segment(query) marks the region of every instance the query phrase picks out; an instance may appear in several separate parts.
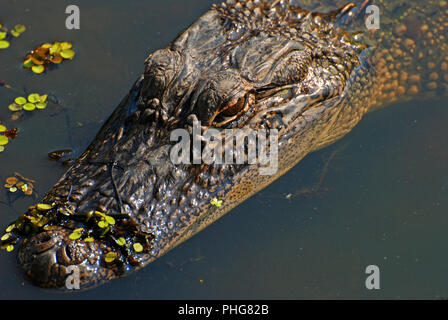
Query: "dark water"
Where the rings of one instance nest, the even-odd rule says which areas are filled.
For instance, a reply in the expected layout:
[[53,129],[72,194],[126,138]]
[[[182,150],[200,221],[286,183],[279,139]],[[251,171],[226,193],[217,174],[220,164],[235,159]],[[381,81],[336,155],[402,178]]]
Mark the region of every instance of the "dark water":
[[[316,298],[356,298],[367,299],[390,298],[448,298],[448,200],[448,149],[446,145],[448,114],[447,99],[440,101],[429,101],[395,105],[367,116],[355,130],[335,145],[309,156],[290,172],[263,191],[238,207],[216,223],[143,270],[90,291],[64,295],[37,288],[24,281],[14,254],[0,253],[0,298],[126,299],[131,298],[161,299]],[[9,26],[22,23],[29,27],[27,31],[6,50],[0,51],[0,78],[28,92],[49,92],[55,94],[68,110],[64,112],[54,106],[14,123],[8,121],[10,112],[6,107],[17,94],[0,87],[0,119],[10,127],[19,126],[20,134],[0,156],[0,176],[1,182],[15,171],[37,180],[36,186],[41,195],[53,185],[65,170],[60,165],[46,160],[47,152],[64,148],[74,148],[78,155],[89,143],[103,122],[127,92],[142,70],[143,62],[148,53],[165,45],[210,6],[211,1],[109,1],[80,1],[81,15],[81,31],[69,31],[64,28],[66,1],[57,0],[33,1],[1,0],[0,22]],[[35,76],[21,68],[22,58],[28,50],[44,41],[73,41],[77,55],[74,60],[43,76]],[[0,226],[5,226],[33,203],[33,199],[21,199],[10,207],[0,204]],[[372,264],[381,267],[381,290],[368,291],[365,287],[365,268]],[[322,172],[326,172],[319,192],[307,197],[293,197],[288,200],[285,196],[315,185]],[[0,190],[0,201],[7,201],[7,192]]]

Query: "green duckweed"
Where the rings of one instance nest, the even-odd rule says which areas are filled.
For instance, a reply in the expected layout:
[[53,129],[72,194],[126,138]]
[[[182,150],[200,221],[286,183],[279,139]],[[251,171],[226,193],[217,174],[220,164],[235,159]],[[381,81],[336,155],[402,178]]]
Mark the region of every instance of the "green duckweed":
[[27,103],[23,105],[23,109],[27,111],[33,111],[36,107],[37,106],[33,103]]
[[22,110],[22,106],[15,103],[13,103],[9,105],[8,108],[9,110],[13,111],[17,111]]
[[31,103],[36,103],[40,101],[40,95],[36,93],[33,93],[28,96],[28,101]]
[[19,105],[24,105],[27,101],[27,99],[23,97],[20,96],[20,97],[15,98],[14,102]]
[[15,99],[13,103],[8,106],[8,109],[14,112],[17,111],[24,110],[28,111],[32,111],[36,109],[42,110],[46,108],[47,106],[47,101],[48,95],[46,94],[41,95],[37,93],[33,93],[29,95],[28,95],[27,99],[21,96],[16,98]]
[[139,253],[143,251],[143,246],[139,243],[137,242],[133,244],[133,248],[135,252]]
[[223,202],[222,200],[218,200],[217,198],[213,198],[210,203],[215,206],[219,208],[219,206],[220,208]]
[[35,104],[37,109],[42,110],[46,108],[47,104],[48,103],[42,102],[38,102]]
[[71,49],[65,49],[60,52],[60,56],[65,59],[73,59],[75,55],[75,52]]
[[69,236],[70,239],[73,240],[77,240],[81,238],[83,230],[84,230],[83,228],[79,228],[74,230],[73,231]]
[[97,226],[103,229],[108,227],[110,225],[104,220],[100,220],[97,225],[99,225]]
[[116,240],[116,242],[119,246],[123,246],[127,243],[126,242],[125,238],[121,237],[120,238]]
[[45,71],[45,67],[42,65],[33,65],[31,68],[34,73],[39,74],[43,73]]
[[33,59],[26,59],[23,64],[24,67],[27,68],[31,68],[34,64],[32,60]]
[[49,204],[44,204],[40,203],[36,205],[37,210],[40,211],[47,211],[51,209],[52,209],[53,206]]
[[22,65],[26,68],[31,69],[34,73],[39,74],[43,73],[49,65],[62,63],[65,60],[70,60],[74,58],[75,54],[72,48],[72,44],[68,42],[56,42],[52,43],[44,43],[27,54]]
[[8,137],[4,136],[5,135],[0,135],[0,146],[3,146],[9,143],[9,141]]
[[116,259],[117,255],[115,252],[108,252],[104,257],[105,262],[110,263],[114,261]]
[[9,47],[10,45],[9,41],[5,40],[0,40],[0,49],[5,49]]
[[5,241],[9,239],[11,235],[10,233],[7,233],[3,235],[0,239],[1,241]]
[[15,24],[14,30],[20,34],[26,31],[26,27],[24,25],[20,24],[16,25]]

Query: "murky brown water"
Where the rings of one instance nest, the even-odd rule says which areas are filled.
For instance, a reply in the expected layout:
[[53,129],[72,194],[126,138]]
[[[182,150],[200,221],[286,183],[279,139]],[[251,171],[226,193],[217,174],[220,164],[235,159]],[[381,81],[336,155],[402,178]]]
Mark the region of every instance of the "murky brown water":
[[[14,254],[0,253],[0,298],[65,298],[69,299],[88,298],[207,299],[272,298],[298,299],[303,298],[448,298],[448,235],[448,149],[446,145],[448,114],[447,99],[392,106],[367,116],[355,130],[335,145],[309,156],[285,176],[251,199],[242,204],[216,223],[143,270],[90,291],[63,295],[40,289],[24,282]],[[70,2],[58,0],[32,1],[2,0],[0,23],[12,26],[18,23],[24,23],[29,29],[6,50],[0,51],[0,78],[29,92],[51,92],[59,98],[68,111],[62,112],[53,106],[13,124],[20,128],[20,134],[0,156],[0,177],[2,181],[15,171],[37,180],[37,188],[41,195],[53,185],[65,170],[60,165],[46,160],[47,151],[72,147],[79,155],[91,140],[103,122],[128,91],[142,70],[143,62],[148,53],[165,45],[210,6],[211,1],[137,1],[87,1],[81,5],[81,31],[69,31],[64,28],[65,8]],[[29,50],[43,41],[68,40],[74,42],[77,58],[42,76],[35,76],[21,68],[21,58]],[[9,207],[0,203],[0,226],[5,226],[34,201],[22,198]],[[381,272],[381,289],[373,292],[365,289],[365,267],[371,264],[379,265]],[[328,170],[323,180],[321,191],[310,196],[286,199],[286,195],[315,185],[329,157]],[[0,119],[10,127],[8,104],[17,95],[0,87]],[[0,201],[7,201],[7,193],[0,189]]]

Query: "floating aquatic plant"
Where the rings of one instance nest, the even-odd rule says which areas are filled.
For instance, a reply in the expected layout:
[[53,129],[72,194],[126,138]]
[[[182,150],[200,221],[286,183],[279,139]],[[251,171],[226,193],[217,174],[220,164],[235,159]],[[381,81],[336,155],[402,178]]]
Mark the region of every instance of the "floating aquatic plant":
[[110,263],[114,261],[117,257],[117,254],[118,253],[110,251],[112,252],[108,252],[104,257],[105,262]]
[[0,152],[3,152],[5,149],[5,145],[6,145],[13,139],[18,135],[18,129],[16,128],[10,129],[8,130],[5,125],[1,124],[1,121],[0,124]]
[[[34,187],[33,183],[37,182],[36,181],[28,178],[23,177],[22,175],[16,172],[15,171],[14,176],[8,177],[5,181],[4,187],[10,192],[13,193],[20,191],[26,195],[32,195],[34,191]],[[36,208],[40,211],[45,211],[46,206],[42,204],[38,204]]]
[[75,54],[72,47],[72,44],[68,42],[56,42],[52,43],[45,43],[40,46],[36,48],[26,55],[23,65],[25,68],[30,69],[37,74],[42,74],[46,70],[49,65],[62,63],[65,60],[70,60],[74,58]]
[[9,47],[10,45],[8,41],[6,40],[0,40],[0,49],[5,49]]
[[98,227],[104,229],[109,227],[109,225],[114,225],[115,223],[115,219],[112,217],[101,212],[97,211],[96,211],[93,213],[101,219],[97,222]]
[[83,233],[84,228],[78,228],[74,230],[73,231],[69,236],[70,239],[73,240],[77,240],[81,238]]
[[14,29],[10,30],[11,35],[15,37],[19,37],[20,35],[26,31],[26,27],[24,25],[18,24],[19,25],[15,25]]
[[13,37],[17,38],[18,37],[24,32],[26,31],[26,27],[23,25],[19,24],[15,26],[11,31],[6,28],[1,24],[0,25],[0,49],[4,49],[9,48],[10,44],[10,39]]
[[49,204],[45,204],[39,203],[41,204],[37,204],[36,207],[37,210],[42,212],[50,210],[52,207],[53,206]]
[[219,206],[220,208],[223,202],[222,200],[218,200],[217,198],[214,198],[209,202],[213,205],[219,208]]
[[12,103],[8,106],[9,110],[13,111],[14,112],[22,110],[28,111],[32,111],[36,109],[42,110],[46,108],[47,106],[47,99],[48,95],[44,94],[42,95],[35,93],[31,93],[27,98],[20,96],[16,98],[15,99],[13,103]]
[[126,243],[126,241],[124,237],[121,237],[115,241],[119,246],[124,246]]
[[137,242],[133,244],[133,248],[135,252],[139,253],[143,251],[143,246],[139,243]]

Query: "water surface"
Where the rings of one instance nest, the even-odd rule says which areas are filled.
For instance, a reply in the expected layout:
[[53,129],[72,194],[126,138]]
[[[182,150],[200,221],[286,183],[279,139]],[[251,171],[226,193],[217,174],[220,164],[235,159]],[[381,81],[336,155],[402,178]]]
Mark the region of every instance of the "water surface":
[[[448,150],[446,145],[448,114],[447,99],[394,105],[369,115],[348,136],[325,150],[312,154],[287,174],[214,224],[143,270],[90,291],[62,295],[35,287],[24,280],[14,254],[0,253],[0,298],[135,299],[227,299],[250,298],[289,299],[356,298],[367,299],[390,298],[448,298],[448,239],[446,231],[448,227]],[[37,181],[37,189],[42,196],[66,170],[61,165],[47,160],[46,154],[53,150],[71,148],[79,155],[90,142],[103,122],[126,94],[143,69],[143,62],[149,53],[164,46],[208,8],[213,1],[200,0],[138,1],[86,1],[81,4],[81,31],[65,30],[65,8],[70,2],[58,0],[33,1],[29,0],[2,0],[0,23],[10,26],[23,22],[28,28],[27,32],[13,42],[10,48],[0,52],[0,78],[27,92],[49,92],[61,99],[65,112],[54,106],[14,123],[7,120],[11,114],[7,107],[16,94],[0,87],[0,119],[10,127],[17,126],[21,132],[0,157],[0,177],[2,181],[16,171]],[[22,58],[28,50],[43,42],[68,40],[74,43],[77,57],[43,76],[36,76],[21,68]],[[23,199],[10,206],[0,204],[0,226],[5,226],[33,203],[33,199]],[[365,289],[365,268],[373,263],[381,269],[381,290],[371,291]],[[306,196],[290,197],[304,188],[312,188],[319,180],[322,172],[326,172],[319,191]],[[7,201],[7,192],[0,189],[0,201]]]

